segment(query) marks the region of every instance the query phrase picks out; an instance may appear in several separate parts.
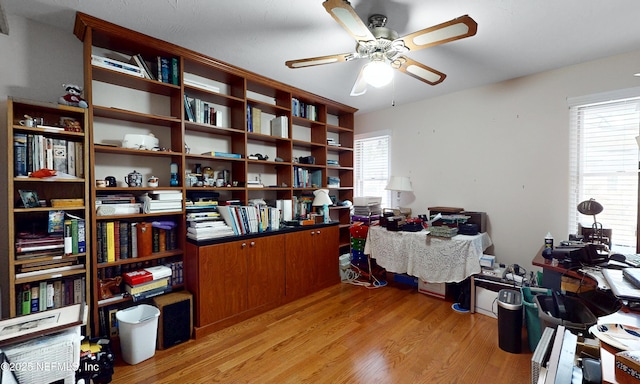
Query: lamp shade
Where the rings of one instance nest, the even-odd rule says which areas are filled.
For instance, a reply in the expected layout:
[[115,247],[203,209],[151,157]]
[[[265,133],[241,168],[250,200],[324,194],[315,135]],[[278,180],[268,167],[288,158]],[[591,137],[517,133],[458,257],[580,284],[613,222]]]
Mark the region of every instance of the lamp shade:
[[373,60],[367,63],[363,69],[363,76],[366,82],[371,85],[378,88],[386,85],[390,83],[393,77],[393,70],[388,64],[383,61],[379,60]]
[[322,206],[326,205],[328,206],[334,204],[329,196],[329,190],[325,189],[318,189],[313,192],[315,196],[314,199],[312,203],[313,206]]
[[401,176],[392,176],[389,181],[385,189],[395,191],[413,191],[410,179],[409,177]]

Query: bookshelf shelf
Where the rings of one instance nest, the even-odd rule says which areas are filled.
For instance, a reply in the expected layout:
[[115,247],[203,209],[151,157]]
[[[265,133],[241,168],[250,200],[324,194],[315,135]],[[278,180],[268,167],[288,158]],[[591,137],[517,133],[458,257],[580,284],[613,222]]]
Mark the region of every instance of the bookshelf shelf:
[[[86,222],[89,217],[89,185],[83,173],[89,168],[88,137],[85,133],[88,126],[87,109],[9,97],[7,101],[7,141],[8,201],[8,234],[9,316],[14,317],[53,309],[87,300],[91,296],[89,287],[91,264],[89,256],[91,244],[86,241],[91,231]],[[30,177],[26,175],[43,168],[55,169],[59,176],[43,178]],[[24,191],[31,194],[47,206],[24,207]],[[69,119],[76,120],[83,132],[65,131],[60,124]],[[29,127],[18,124],[26,115],[43,120],[41,126]],[[67,235],[76,248],[82,240],[87,250],[69,249],[65,254],[64,239]],[[58,206],[60,199],[79,199],[70,206]],[[84,227],[84,241],[77,228],[80,221]],[[66,297],[62,292],[63,284],[71,290]],[[75,217],[76,229],[72,229],[70,213]]]
[[[142,174],[145,181],[152,175],[159,177],[161,187],[169,186],[169,163],[177,164],[180,190],[185,198],[200,192],[214,192],[220,202],[235,200],[246,206],[250,199],[264,199],[274,206],[276,200],[291,201],[300,213],[315,188],[298,188],[294,186],[294,176],[299,166],[315,173],[317,187],[326,188],[328,176],[340,177],[340,188],[329,188],[338,201],[353,200],[353,134],[355,109],[175,45],[78,12],[73,33],[84,43],[85,96],[89,105],[89,115],[93,117],[88,131],[93,141],[90,146],[92,178],[100,179],[113,175],[118,181],[118,188],[98,188],[90,181],[92,199],[101,194],[131,193],[137,196],[150,190],[143,188],[122,188],[122,178],[133,169]],[[172,58],[176,68],[173,85],[101,68],[91,64],[91,55],[107,51],[123,58],[140,54],[148,63],[158,56]],[[135,222],[158,220],[172,220],[178,222],[179,240],[175,251],[151,258],[129,259],[98,265],[91,270],[92,282],[95,289],[100,275],[113,267],[126,268],[141,261],[186,260],[187,209],[181,211],[148,215],[92,216],[92,225],[117,220]],[[160,147],[170,148],[171,152],[143,151],[121,148],[119,144],[125,133],[152,133],[159,139]],[[187,176],[206,168],[216,175],[228,174],[231,187],[195,186]],[[341,238],[348,235],[348,209],[331,209],[332,218],[345,225],[336,228]],[[94,328],[98,329],[99,317],[98,307],[111,310],[119,305],[127,305],[127,300],[101,304],[93,296],[94,310],[92,314]],[[294,159],[313,155],[316,164],[300,164]],[[247,159],[250,154],[268,155],[268,160]],[[264,187],[256,188],[248,186],[250,180],[260,180]],[[326,144],[329,137],[341,143],[340,149]],[[238,158],[204,155],[214,154],[235,154]],[[328,159],[339,160],[340,166],[329,165]],[[97,250],[93,249],[90,257],[97,262]],[[92,244],[98,240],[94,234]]]

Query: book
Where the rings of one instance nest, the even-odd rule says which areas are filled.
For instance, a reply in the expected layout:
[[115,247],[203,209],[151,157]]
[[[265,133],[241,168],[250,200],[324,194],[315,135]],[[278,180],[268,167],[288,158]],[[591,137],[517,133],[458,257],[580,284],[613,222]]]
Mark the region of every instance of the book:
[[288,138],[288,120],[287,116],[278,116],[271,120],[270,123],[271,131],[271,135],[283,138]]
[[72,220],[70,219],[65,219],[64,222],[64,250],[65,254],[72,254],[73,252],[73,245],[72,224]]
[[141,71],[145,78],[150,79],[152,79],[151,74],[147,69],[146,65],[143,60],[141,55],[137,54],[130,57],[130,64],[138,66],[141,70]]
[[22,315],[26,315],[31,313],[31,288],[29,284],[24,284],[22,288],[21,296],[22,314]]
[[27,134],[19,133],[15,133],[13,138],[14,150],[14,177],[27,176],[28,172],[27,164],[28,166],[27,149]]
[[234,153],[229,153],[213,151],[209,151],[209,152],[200,153],[203,155],[211,156],[215,157],[234,158],[242,158],[242,155]]
[[149,282],[155,280],[166,278],[171,276],[171,268],[161,265],[158,266],[149,267],[138,270],[127,272],[122,274],[123,281],[133,287],[141,284]]
[[256,107],[251,107],[251,119],[252,132],[257,133],[261,133],[261,117],[262,113],[261,109],[260,109]]
[[46,298],[47,296],[46,305],[46,309],[53,309],[54,307],[54,294],[55,294],[53,282],[47,282],[46,285]]
[[136,294],[132,294],[131,297],[134,302],[141,300],[147,299],[153,297],[169,292],[172,290],[171,286],[167,286],[165,287],[161,287],[153,289]]
[[143,78],[144,76],[141,69],[136,66],[116,60],[108,58],[95,55],[92,55],[91,60],[91,64],[94,66],[103,68],[126,74]]
[[143,293],[143,292],[159,288],[166,288],[169,284],[169,277],[155,280],[133,286],[129,284],[125,283],[124,286],[126,292],[132,295]]
[[[15,276],[16,279],[24,278],[34,276],[50,274],[57,274],[57,273],[76,269],[80,269],[84,268],[84,264],[76,264],[74,265],[66,266],[50,268],[46,269],[27,272],[16,273]],[[45,296],[40,296],[43,297]]]
[[68,171],[67,166],[68,168],[67,161],[67,144],[66,140],[62,139],[53,139],[52,143],[53,145],[53,169],[57,171],[65,173]]
[[39,297],[40,287],[39,289],[39,284],[35,283],[31,286],[31,308],[30,313],[39,312],[40,308]]
[[42,280],[39,284],[39,311],[45,311],[47,308],[47,282]]
[[107,252],[106,254],[107,258],[107,262],[116,262],[115,253],[115,235],[114,222],[110,221],[105,223],[106,225],[106,240]]
[[173,57],[175,58],[171,58],[171,84],[178,85],[179,83],[179,69],[178,58]]
[[165,83],[171,83],[171,68],[170,59],[165,57],[160,57],[160,67],[161,77],[162,75],[161,81]]

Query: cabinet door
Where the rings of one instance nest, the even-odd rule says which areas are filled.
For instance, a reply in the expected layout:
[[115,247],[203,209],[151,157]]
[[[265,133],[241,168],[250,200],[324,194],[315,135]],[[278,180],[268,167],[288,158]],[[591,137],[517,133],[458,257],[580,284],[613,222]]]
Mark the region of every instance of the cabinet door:
[[338,226],[332,226],[315,230],[314,239],[314,257],[316,265],[317,275],[316,283],[318,288],[323,288],[335,284],[340,281],[339,272],[339,230]]
[[285,266],[284,241],[283,236],[269,236],[263,238],[246,241],[247,245],[244,249],[247,255],[248,275],[248,310],[277,302],[284,296]]
[[237,241],[231,243],[200,247],[200,270],[199,274],[200,292],[199,306],[201,310],[200,317],[200,327],[226,318],[246,310],[247,306],[247,262],[242,251],[242,245],[245,241]]
[[301,297],[311,292],[316,285],[316,267],[313,255],[314,255],[313,237],[316,231],[303,231],[285,235],[286,273],[286,288],[285,293],[288,298],[294,298]]

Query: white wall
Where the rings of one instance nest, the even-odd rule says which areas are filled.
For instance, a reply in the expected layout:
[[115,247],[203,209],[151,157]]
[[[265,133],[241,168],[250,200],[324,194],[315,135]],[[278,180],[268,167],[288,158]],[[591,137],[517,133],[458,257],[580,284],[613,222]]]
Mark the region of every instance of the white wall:
[[569,119],[567,98],[639,86],[640,80],[632,75],[640,70],[640,51],[630,53],[463,91],[402,106],[398,106],[375,112],[356,115],[356,134],[386,129],[392,129],[392,175],[410,175],[414,189],[413,195],[404,193],[401,205],[411,207],[414,214],[425,213],[430,206],[450,206],[488,213],[490,235],[494,243],[494,253],[501,263],[517,263],[529,270],[533,269],[531,260],[543,245],[545,234],[550,230],[557,243],[568,237],[568,173]]
[[[0,105],[0,127],[2,127],[2,135],[6,136],[7,109],[5,100],[10,96],[41,101],[56,102],[59,96],[64,95],[63,83],[73,83],[83,85],[82,43],[72,34],[72,25],[66,30],[51,27],[12,15],[7,15],[9,26],[9,35],[0,34]],[[0,287],[2,291],[2,317],[8,316],[7,257],[7,228],[6,183],[0,189],[0,250]],[[6,154],[6,140],[0,140],[0,153],[4,160]],[[0,170],[0,180],[7,180],[6,167],[2,166]]]

